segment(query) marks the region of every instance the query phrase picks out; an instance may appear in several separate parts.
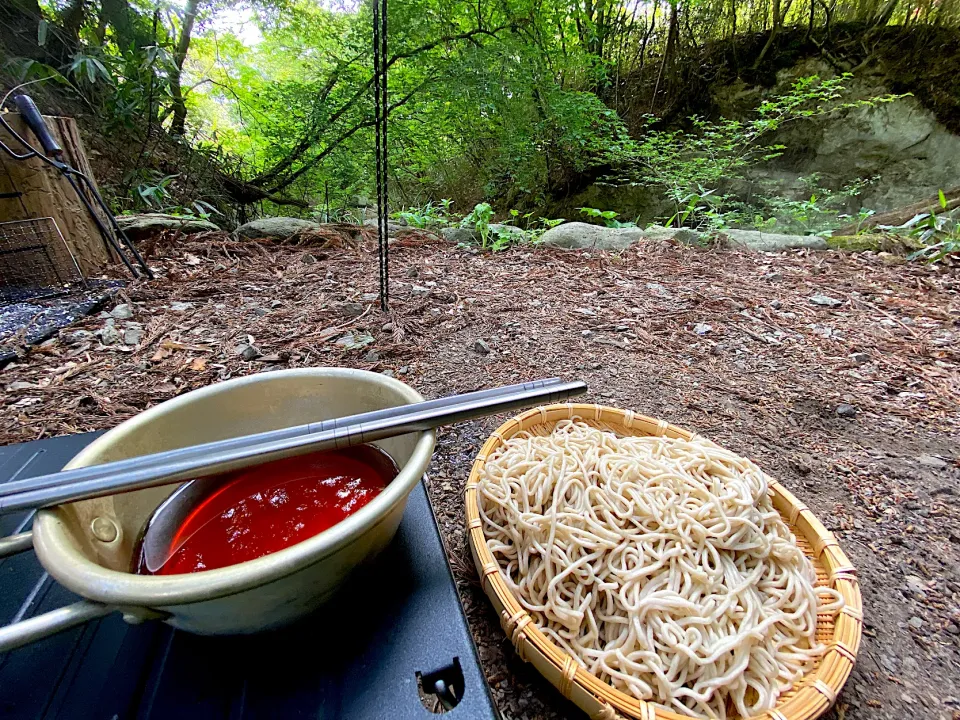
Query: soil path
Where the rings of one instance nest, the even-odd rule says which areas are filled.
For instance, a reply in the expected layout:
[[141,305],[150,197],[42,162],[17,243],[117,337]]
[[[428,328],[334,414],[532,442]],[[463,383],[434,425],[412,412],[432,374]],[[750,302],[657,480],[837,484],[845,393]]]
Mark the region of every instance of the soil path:
[[[838,718],[960,718],[960,403],[960,282],[955,272],[916,265],[892,267],[873,254],[801,253],[772,255],[699,250],[649,242],[620,255],[521,248],[491,256],[461,251],[413,234],[391,246],[392,306],[389,317],[376,309],[377,261],[367,250],[238,244],[219,234],[154,247],[152,263],[163,269],[161,279],[127,289],[143,332],[138,346],[103,346],[73,328],[0,373],[3,443],[111,426],[153,404],[221,378],[283,367],[338,364],[394,373],[429,396],[552,375],[584,378],[592,388],[587,401],[625,407],[691,428],[756,461],[811,507],[840,542],[858,569],[865,606],[865,632],[858,665],[832,713]],[[501,418],[457,427],[441,434],[431,476],[431,494],[492,692],[505,718],[579,717],[578,712],[514,654],[478,584],[463,532],[462,492],[474,454]],[[248,362],[235,353],[246,342],[264,356]],[[93,317],[78,327],[93,332],[106,321]]]

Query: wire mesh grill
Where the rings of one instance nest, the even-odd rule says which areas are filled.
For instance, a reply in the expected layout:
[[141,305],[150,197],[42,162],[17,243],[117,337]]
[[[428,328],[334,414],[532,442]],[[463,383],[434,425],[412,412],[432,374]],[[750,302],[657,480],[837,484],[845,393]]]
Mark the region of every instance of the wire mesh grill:
[[76,285],[85,285],[84,279],[53,218],[48,217],[28,220],[22,220],[0,223],[0,302],[18,302],[33,298],[54,296],[67,292]]

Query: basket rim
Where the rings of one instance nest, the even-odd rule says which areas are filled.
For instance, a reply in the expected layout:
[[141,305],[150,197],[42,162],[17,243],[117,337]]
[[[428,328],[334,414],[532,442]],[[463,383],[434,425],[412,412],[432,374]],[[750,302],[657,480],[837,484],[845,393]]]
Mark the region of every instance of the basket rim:
[[[477,487],[482,469],[490,454],[516,433],[538,425],[547,425],[575,417],[624,429],[630,434],[660,436],[690,440],[701,436],[659,419],[613,407],[583,403],[567,403],[537,407],[509,419],[492,432],[476,456],[465,489],[466,520],[468,540],[484,591],[501,617],[501,625],[523,660],[530,662],[567,697],[595,718],[614,718],[620,713],[643,720],[690,720],[684,716],[618,690],[585,669],[541,631],[507,586],[499,566],[487,547],[479,514]],[[836,616],[834,630],[825,653],[786,698],[781,697],[775,707],[761,716],[776,720],[813,720],[832,706],[851,671],[859,649],[862,627],[862,600],[855,569],[833,536],[805,505],[776,480],[767,476],[774,505],[794,533],[804,537],[812,549],[811,561],[820,564],[827,574],[828,585],[838,590],[845,600],[845,608]]]

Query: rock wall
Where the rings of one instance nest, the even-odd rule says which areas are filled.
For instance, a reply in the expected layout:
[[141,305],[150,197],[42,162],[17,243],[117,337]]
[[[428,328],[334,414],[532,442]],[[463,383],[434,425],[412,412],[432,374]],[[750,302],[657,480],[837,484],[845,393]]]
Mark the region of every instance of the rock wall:
[[[953,134],[913,97],[906,97],[893,102],[855,109],[817,120],[798,122],[783,129],[774,140],[788,147],[783,156],[749,172],[758,192],[763,184],[771,185],[788,197],[800,198],[809,191],[798,179],[817,172],[823,187],[837,189],[858,179],[877,178],[847,208],[851,213],[863,208],[879,211],[890,210],[960,185],[960,136]],[[787,91],[796,78],[813,75],[826,78],[835,76],[833,70],[821,60],[808,60],[778,74],[777,84],[771,89],[749,88],[740,83],[714,89],[714,99],[722,114],[729,117],[742,117],[765,97]],[[864,74],[847,82],[848,99],[863,99],[885,95],[891,92],[881,76]]]
[[[894,102],[847,110],[832,116],[788,125],[769,141],[787,146],[782,156],[746,172],[746,182],[733,181],[724,189],[746,200],[761,194],[799,200],[810,198],[810,186],[801,180],[817,174],[819,186],[836,191],[859,180],[870,180],[858,196],[850,197],[840,211],[856,214],[861,208],[880,212],[901,207],[960,185],[960,137],[948,129],[914,97],[904,97]],[[633,220],[642,226],[668,216],[674,211],[671,203],[653,188],[596,184],[547,208],[550,216],[576,220],[586,219],[576,208],[583,206],[618,212],[621,220]],[[711,88],[711,103],[721,117],[748,118],[763,99],[789,91],[791,84],[801,77],[817,75],[823,78],[835,77],[835,71],[820,59],[807,59],[779,73],[774,87],[751,86],[740,80]],[[892,93],[883,76],[875,73],[858,75],[847,82],[847,100],[866,99]]]

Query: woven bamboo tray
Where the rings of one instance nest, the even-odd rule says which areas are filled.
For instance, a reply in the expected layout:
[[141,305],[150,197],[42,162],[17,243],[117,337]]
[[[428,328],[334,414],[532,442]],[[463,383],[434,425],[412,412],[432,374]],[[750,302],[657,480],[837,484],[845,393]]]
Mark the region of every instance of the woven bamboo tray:
[[[466,517],[470,547],[484,589],[499,614],[502,626],[522,659],[533,664],[560,692],[586,712],[592,720],[615,720],[623,716],[645,720],[684,720],[683,716],[637,699],[612,687],[587,671],[541,632],[508,588],[496,561],[487,549],[478,508],[476,487],[484,464],[491,453],[517,432],[535,429],[546,434],[560,420],[577,417],[596,427],[623,435],[649,435],[691,439],[694,434],[673,425],[628,411],[589,404],[562,404],[533,409],[501,425],[484,444],[473,466],[466,488]],[[853,667],[860,642],[863,618],[861,596],[854,568],[840,548],[836,539],[798,499],[777,482],[770,482],[774,505],[791,528],[801,549],[813,562],[817,575],[817,585],[833,586],[844,597],[845,605],[840,614],[819,614],[816,637],[828,647],[825,654],[794,688],[780,697],[776,707],[759,717],[771,720],[812,720],[830,708]]]

